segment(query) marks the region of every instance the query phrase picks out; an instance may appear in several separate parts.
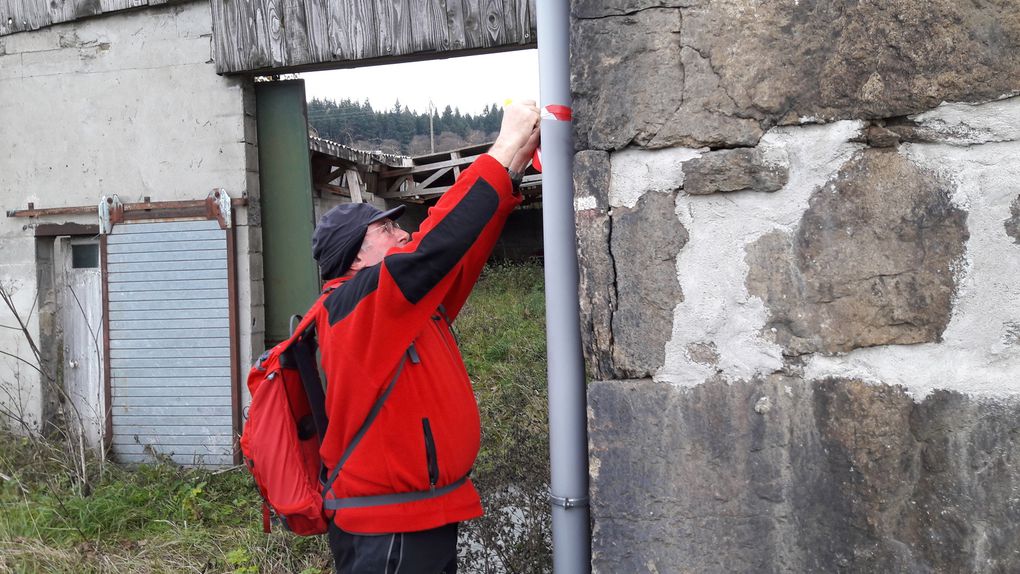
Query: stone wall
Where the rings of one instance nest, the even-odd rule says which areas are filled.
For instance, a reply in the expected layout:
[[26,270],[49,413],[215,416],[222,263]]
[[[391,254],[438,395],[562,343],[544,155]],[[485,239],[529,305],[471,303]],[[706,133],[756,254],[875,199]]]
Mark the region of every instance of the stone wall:
[[[214,188],[224,188],[233,198],[249,192],[257,199],[258,179],[255,145],[254,100],[249,79],[217,77],[212,59],[212,21],[208,2],[194,1],[105,15],[0,37],[0,204],[5,210],[26,209],[31,201],[38,208],[96,206],[103,195],[117,194],[123,202],[201,200]],[[46,273],[36,252],[35,226],[42,224],[97,224],[96,214],[47,216],[33,219],[0,217],[0,282],[14,297],[14,304],[30,324],[30,330],[37,344],[52,328],[52,317],[40,319],[40,309],[52,313],[52,301],[40,300],[38,273]],[[38,373],[14,356],[31,359],[30,345],[18,330],[0,328],[0,413],[13,409],[35,427],[40,424],[45,409]],[[260,231],[248,225],[246,209],[239,209],[236,218],[239,289],[241,365],[250,365],[251,349],[262,347],[260,308],[261,294]],[[6,306],[0,305],[0,326],[17,325]]]
[[1020,570],[1016,545],[1019,504],[1014,435],[1020,431],[1020,109],[1020,14],[1011,2],[779,2],[672,0],[573,1],[572,71],[576,138],[575,175],[584,340],[591,385],[589,393],[594,569],[598,572],[1008,572]]

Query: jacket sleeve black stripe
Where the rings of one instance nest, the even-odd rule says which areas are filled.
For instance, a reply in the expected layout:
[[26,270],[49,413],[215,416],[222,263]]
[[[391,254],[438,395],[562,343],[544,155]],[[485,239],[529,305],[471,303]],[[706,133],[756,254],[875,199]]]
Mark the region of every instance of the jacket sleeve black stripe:
[[382,265],[375,265],[359,271],[355,276],[335,290],[327,297],[323,304],[328,313],[329,325],[334,325],[350,314],[361,301],[377,289]]
[[387,256],[384,261],[388,271],[407,300],[413,304],[419,303],[458,263],[476,240],[496,212],[500,201],[498,193],[489,183],[479,178],[455,207],[432,229],[422,238],[416,250],[410,253],[399,253]]

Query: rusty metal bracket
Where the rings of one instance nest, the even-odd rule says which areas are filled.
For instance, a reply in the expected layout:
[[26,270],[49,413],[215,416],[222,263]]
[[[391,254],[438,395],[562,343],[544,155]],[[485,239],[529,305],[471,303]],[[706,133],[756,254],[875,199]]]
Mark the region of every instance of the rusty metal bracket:
[[215,188],[209,194],[205,200],[209,217],[217,219],[222,229],[226,229],[232,227],[232,201],[224,188]]
[[98,210],[100,233],[104,235],[111,233],[114,224],[123,222],[124,218],[124,206],[117,194],[110,196],[103,196],[98,206]]

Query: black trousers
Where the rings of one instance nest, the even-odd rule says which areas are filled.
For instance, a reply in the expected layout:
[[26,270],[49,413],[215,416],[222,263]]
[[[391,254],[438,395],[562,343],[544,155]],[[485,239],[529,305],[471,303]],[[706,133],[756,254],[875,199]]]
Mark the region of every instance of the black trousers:
[[362,535],[345,532],[331,522],[329,526],[328,539],[337,574],[457,574],[457,522],[434,529],[417,532],[371,535]]

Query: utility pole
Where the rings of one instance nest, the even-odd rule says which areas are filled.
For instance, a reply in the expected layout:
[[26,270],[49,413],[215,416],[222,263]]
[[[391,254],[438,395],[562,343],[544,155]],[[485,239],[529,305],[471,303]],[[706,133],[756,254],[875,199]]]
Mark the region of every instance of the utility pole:
[[430,153],[435,154],[434,132],[433,123],[433,119],[436,110],[434,105],[431,99],[429,99],[429,116],[430,138]]

